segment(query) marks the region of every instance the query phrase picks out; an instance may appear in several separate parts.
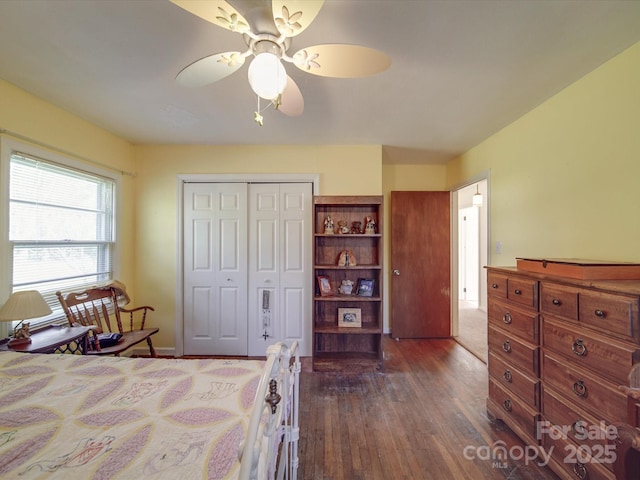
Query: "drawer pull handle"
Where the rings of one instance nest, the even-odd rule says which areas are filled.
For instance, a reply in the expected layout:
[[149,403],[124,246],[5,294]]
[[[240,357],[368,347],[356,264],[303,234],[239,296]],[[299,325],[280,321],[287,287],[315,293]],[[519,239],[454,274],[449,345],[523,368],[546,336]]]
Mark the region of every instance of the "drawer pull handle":
[[512,322],[512,317],[509,312],[506,312],[502,319],[505,324],[511,324]]
[[578,419],[572,424],[571,428],[575,435],[582,437],[587,433],[586,426],[586,422],[580,419]]
[[587,397],[588,393],[587,388],[584,384],[583,380],[581,379],[580,379],[574,383],[572,388],[574,393],[575,394],[580,397],[585,398]]
[[498,288],[498,284],[494,283],[493,282],[492,287],[493,289],[497,289]]
[[506,370],[503,375],[504,380],[509,383],[513,382],[512,381],[512,373],[509,371],[511,370]]
[[503,347],[503,351],[507,353],[511,353],[512,348],[509,340],[506,340],[503,344],[502,349]]
[[561,300],[553,298],[555,299],[552,300],[552,304],[556,306],[560,306],[562,304]]
[[597,309],[594,312],[595,315],[600,318],[605,318],[606,314],[603,310]]
[[514,292],[517,295],[521,295],[522,293],[523,292],[519,289],[515,289]]
[[505,399],[503,403],[503,407],[507,412],[511,412],[512,410],[512,403],[510,399],[508,398],[506,399]]
[[583,339],[579,338],[573,343],[572,348],[572,350],[575,355],[580,356],[586,356],[587,354],[587,349],[583,342]]
[[579,479],[583,480],[587,478],[588,478],[588,473],[586,468],[585,465],[579,462],[576,462],[573,466],[573,471],[574,473]]

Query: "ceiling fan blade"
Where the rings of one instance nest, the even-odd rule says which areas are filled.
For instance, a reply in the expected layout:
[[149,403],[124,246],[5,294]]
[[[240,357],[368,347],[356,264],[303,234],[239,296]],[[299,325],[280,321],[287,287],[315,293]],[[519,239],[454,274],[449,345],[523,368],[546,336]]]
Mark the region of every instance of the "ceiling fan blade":
[[341,44],[327,44],[308,47],[300,50],[294,54],[293,59],[295,66],[306,72],[325,77],[352,78],[374,75],[387,69],[391,64],[391,59],[385,54],[377,50],[362,46]]
[[281,96],[281,102],[278,106],[277,109],[287,116],[298,116],[302,114],[304,109],[304,100],[301,92],[297,85],[291,77],[287,75],[287,84]]
[[232,6],[227,2],[223,0],[211,0],[207,1],[197,0],[169,0],[174,4],[203,19],[228,30],[242,34],[250,31],[250,26],[246,19]]
[[272,9],[274,21],[279,32],[288,37],[296,36],[306,29],[315,18],[324,3],[324,0],[272,0]]
[[245,63],[245,58],[241,52],[225,52],[205,57],[191,64],[180,71],[176,77],[176,81],[179,85],[187,87],[201,87],[215,82],[233,73],[241,67]]

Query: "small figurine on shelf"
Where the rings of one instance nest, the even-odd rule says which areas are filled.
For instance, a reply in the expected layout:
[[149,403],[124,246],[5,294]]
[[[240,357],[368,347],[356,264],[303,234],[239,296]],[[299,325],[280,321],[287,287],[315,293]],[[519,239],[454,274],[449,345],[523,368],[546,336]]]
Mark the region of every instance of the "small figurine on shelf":
[[349,229],[347,225],[347,222],[343,220],[339,220],[338,223],[338,233],[341,234],[347,234],[349,233]]
[[329,235],[334,234],[334,223],[331,217],[332,216],[327,216],[324,221],[324,234],[325,234]]
[[338,260],[338,266],[345,266],[347,267],[352,266],[356,266],[357,264],[356,259],[353,253],[353,251],[349,250],[345,250],[341,252],[341,253]]
[[342,280],[340,288],[340,293],[345,295],[349,295],[352,293],[354,282],[350,280],[346,279]]
[[353,223],[352,221],[351,234],[361,234],[362,232],[362,222],[358,221],[354,221]]
[[366,216],[368,217],[365,217],[365,229],[364,233],[370,235],[372,235],[376,233],[376,228],[375,221],[370,216]]

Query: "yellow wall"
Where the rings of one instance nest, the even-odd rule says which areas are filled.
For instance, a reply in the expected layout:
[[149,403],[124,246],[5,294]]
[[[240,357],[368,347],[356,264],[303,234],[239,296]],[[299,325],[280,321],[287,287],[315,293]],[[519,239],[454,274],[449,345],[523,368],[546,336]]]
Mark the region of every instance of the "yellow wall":
[[447,170],[447,185],[459,184],[485,170],[490,170],[490,226],[493,253],[497,240],[503,243],[502,255],[491,253],[491,265],[515,265],[515,257],[580,258],[639,262],[640,258],[640,224],[636,215],[640,197],[640,42],[573,84],[448,165]]
[[177,183],[179,174],[278,174],[318,174],[320,191],[314,193],[325,195],[382,195],[381,146],[137,146],[136,151],[136,202],[137,209],[136,240],[138,254],[136,258],[137,290],[139,297],[156,308],[155,318],[160,321],[160,332],[156,335],[158,345],[166,347],[174,346],[174,329],[177,280],[178,216]]
[[[133,150],[131,145],[126,141],[22,90],[0,79],[0,130],[7,130],[0,138],[15,138],[11,133],[19,135],[16,140],[42,148],[42,144],[55,147],[55,152],[72,152],[75,156],[83,157],[99,164],[109,166],[121,171],[131,171],[133,167]],[[135,272],[133,265],[135,256],[134,247],[133,226],[135,222],[134,185],[133,177],[123,175],[122,212],[119,236],[121,248],[122,266],[119,277],[129,288],[131,297],[135,299]],[[38,143],[31,142],[18,137],[24,137],[34,140]]]

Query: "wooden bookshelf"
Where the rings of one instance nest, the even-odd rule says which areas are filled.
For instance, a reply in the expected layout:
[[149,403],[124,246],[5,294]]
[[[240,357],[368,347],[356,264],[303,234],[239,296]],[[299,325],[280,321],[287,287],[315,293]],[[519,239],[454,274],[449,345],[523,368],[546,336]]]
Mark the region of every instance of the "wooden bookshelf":
[[[382,233],[383,215],[383,196],[316,196],[313,203],[314,213],[313,251],[314,265],[313,332],[313,369],[319,371],[362,371],[381,370],[383,366],[382,337],[383,309],[383,277],[382,273],[383,239]],[[365,231],[365,220],[368,216],[374,220],[376,230],[365,233],[339,233],[338,221],[345,221],[350,232],[353,222],[361,222],[361,232]],[[338,325],[339,309],[348,309],[358,312],[361,326],[345,327]],[[365,296],[356,293],[359,279],[373,280],[373,289]],[[330,284],[331,295],[321,296],[317,277],[327,277]],[[339,265],[341,253],[347,251],[355,259],[356,265]],[[343,280],[353,281],[353,293],[344,295],[340,290]],[[333,220],[335,233],[325,233],[325,221],[329,217]]]

